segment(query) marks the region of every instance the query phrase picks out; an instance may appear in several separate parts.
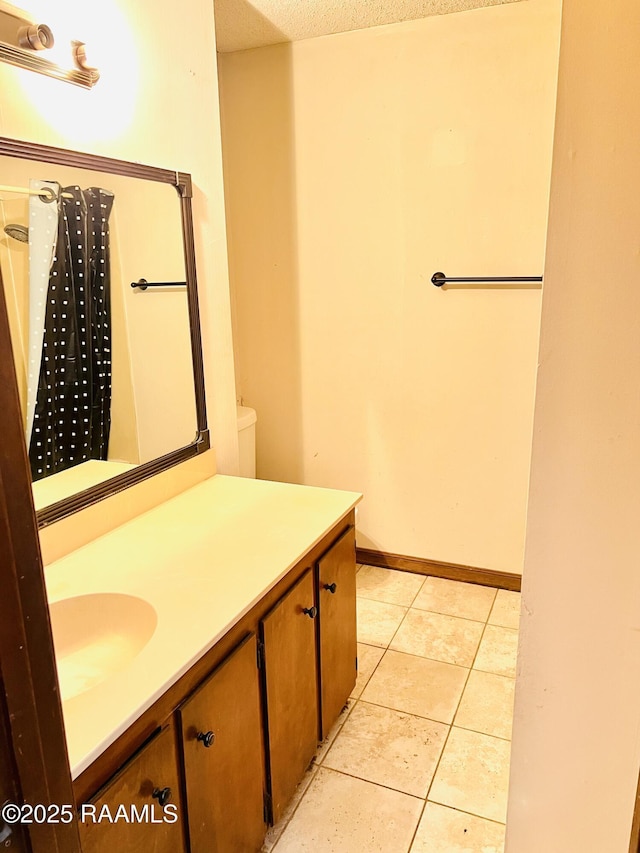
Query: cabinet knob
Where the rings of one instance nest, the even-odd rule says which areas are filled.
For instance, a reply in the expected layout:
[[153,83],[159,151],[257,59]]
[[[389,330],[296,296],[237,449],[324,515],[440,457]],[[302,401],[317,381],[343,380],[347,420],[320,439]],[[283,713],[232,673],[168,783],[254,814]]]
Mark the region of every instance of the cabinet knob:
[[170,800],[172,795],[171,787],[165,787],[161,789],[155,788],[152,793],[152,797],[158,800],[158,801],[161,806],[165,806]]
[[332,594],[335,594],[337,587],[336,583],[334,582],[330,584],[324,584],[324,589],[328,591]]
[[212,730],[205,733],[201,732],[197,733],[197,741],[202,742],[203,746],[209,749],[213,744],[215,740],[215,734]]
[[302,612],[307,615],[312,619],[316,618],[317,613],[317,609],[314,605],[310,608],[303,608]]

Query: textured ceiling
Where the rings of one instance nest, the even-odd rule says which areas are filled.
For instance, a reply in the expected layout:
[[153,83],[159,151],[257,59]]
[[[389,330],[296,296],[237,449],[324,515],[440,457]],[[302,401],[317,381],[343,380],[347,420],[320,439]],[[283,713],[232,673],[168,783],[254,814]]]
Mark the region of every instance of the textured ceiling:
[[517,1],[513,0],[250,0],[215,0],[217,45],[219,52],[229,52],[382,25]]

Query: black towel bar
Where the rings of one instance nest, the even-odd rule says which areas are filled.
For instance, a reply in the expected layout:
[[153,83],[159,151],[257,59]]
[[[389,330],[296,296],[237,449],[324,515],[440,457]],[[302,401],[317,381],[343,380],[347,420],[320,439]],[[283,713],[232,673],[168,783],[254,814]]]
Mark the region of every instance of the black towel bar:
[[442,287],[443,285],[451,282],[456,283],[513,283],[524,282],[528,283],[537,282],[543,282],[543,276],[523,277],[446,277],[443,272],[437,272],[432,275],[431,282],[437,287]]
[[149,282],[142,277],[138,282],[131,282],[131,288],[136,289],[145,290],[150,287],[186,287],[186,281],[178,282]]

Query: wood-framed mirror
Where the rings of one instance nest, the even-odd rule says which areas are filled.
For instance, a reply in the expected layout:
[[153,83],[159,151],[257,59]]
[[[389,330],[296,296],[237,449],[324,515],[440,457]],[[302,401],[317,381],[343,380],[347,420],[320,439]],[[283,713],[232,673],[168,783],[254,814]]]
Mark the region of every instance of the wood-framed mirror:
[[0,137],[0,279],[7,302],[14,358],[39,528],[43,527],[209,449],[191,205],[192,188],[190,175],[135,163]]

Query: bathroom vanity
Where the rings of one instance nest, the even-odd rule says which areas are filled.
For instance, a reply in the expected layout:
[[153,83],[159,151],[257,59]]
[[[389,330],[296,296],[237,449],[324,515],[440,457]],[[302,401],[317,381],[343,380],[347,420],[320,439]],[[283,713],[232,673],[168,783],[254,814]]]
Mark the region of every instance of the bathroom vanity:
[[[355,562],[355,510],[360,494],[217,475],[207,422],[191,205],[192,185],[189,174],[0,137],[0,166],[5,195],[0,246],[0,420],[3,424],[0,486],[13,484],[0,509],[0,528],[3,631],[0,640],[7,755],[17,766],[12,781],[26,803],[60,806],[77,802],[81,823],[34,823],[25,830],[33,853],[249,853],[261,848],[267,825],[279,819],[318,747],[347,701],[356,679]],[[140,238],[139,222],[153,222],[153,231]],[[79,344],[81,360],[62,361]],[[1,838],[12,828],[0,824]]]
[[97,823],[87,820],[80,826],[84,853],[112,850],[204,853],[260,850],[267,824],[279,819],[317,749],[348,699],[356,679],[355,564],[354,508],[361,496],[357,494],[217,475],[48,566],[45,571],[58,664],[68,748],[77,802],[116,812],[118,805],[155,806],[153,814],[161,821],[165,802],[176,806],[178,818],[174,823]]

